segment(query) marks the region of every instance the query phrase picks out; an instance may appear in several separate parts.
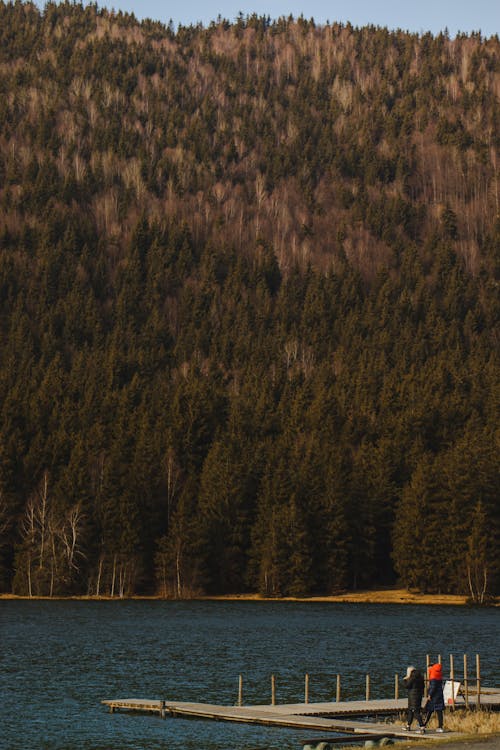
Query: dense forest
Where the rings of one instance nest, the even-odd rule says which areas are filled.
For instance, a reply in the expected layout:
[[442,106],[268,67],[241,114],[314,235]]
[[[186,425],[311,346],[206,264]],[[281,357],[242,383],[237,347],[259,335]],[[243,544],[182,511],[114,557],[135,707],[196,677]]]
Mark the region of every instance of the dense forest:
[[500,142],[500,43],[498,37],[431,35],[289,18],[244,17],[179,28],[70,2],[46,4],[0,1],[0,590],[30,596],[156,594],[175,597],[253,591],[269,596],[302,596],[397,583],[426,592],[465,592],[478,602],[500,591],[500,222],[498,157]]

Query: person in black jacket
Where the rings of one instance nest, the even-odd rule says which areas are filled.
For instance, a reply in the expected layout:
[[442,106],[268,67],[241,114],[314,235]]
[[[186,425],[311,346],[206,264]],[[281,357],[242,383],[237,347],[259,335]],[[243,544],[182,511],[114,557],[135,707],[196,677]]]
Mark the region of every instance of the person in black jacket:
[[421,672],[413,666],[408,666],[406,675],[403,681],[408,693],[408,700],[407,723],[403,728],[407,731],[411,731],[411,725],[414,717],[416,717],[418,724],[420,733],[425,733],[424,724],[422,718],[421,707],[424,690],[424,678]]

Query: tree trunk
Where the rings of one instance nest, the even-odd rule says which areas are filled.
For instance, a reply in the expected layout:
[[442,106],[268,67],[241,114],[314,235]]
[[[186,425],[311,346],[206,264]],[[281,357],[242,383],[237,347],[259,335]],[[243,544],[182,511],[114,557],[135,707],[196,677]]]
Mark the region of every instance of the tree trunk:
[[28,558],[28,565],[27,569],[28,583],[28,588],[29,598],[32,598],[32,591],[31,570],[31,556],[29,553]]
[[178,548],[176,558],[176,571],[177,593],[177,597],[181,599],[182,591],[181,575],[180,568],[180,551]]
[[115,588],[116,568],[116,555],[114,555],[113,560],[112,582],[111,589],[111,596],[113,599],[114,595]]
[[103,560],[102,555],[99,557],[98,573],[96,585],[96,596],[99,597],[100,595],[100,585],[102,573]]

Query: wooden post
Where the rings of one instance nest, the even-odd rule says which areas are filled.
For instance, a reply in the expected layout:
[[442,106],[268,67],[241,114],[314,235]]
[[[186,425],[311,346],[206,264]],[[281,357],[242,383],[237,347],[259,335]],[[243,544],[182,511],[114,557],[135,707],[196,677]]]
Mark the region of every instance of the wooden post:
[[242,707],[243,703],[243,679],[241,674],[240,673],[239,678],[238,697],[238,701],[237,705]]
[[340,684],[340,674],[337,674],[336,679],[336,702],[340,702],[341,689]]
[[467,654],[463,654],[463,665],[464,679],[465,701],[466,710],[470,709],[469,708],[469,704],[468,683],[468,671],[467,658]]
[[166,717],[165,702],[166,701],[162,700],[160,706],[160,715],[161,719],[165,719]]
[[479,709],[481,701],[480,700],[481,681],[480,670],[480,658],[479,654],[476,654],[476,668],[477,690],[477,708]]
[[442,658],[440,653],[438,656],[438,663],[441,664],[442,664]]
[[366,676],[366,701],[369,701],[370,699],[370,676],[368,673]]
[[451,705],[453,711],[455,708],[454,685],[454,659],[453,655],[450,655],[450,678],[452,687],[451,698]]
[[307,672],[305,675],[305,704],[309,704],[309,675]]
[[397,673],[395,674],[394,687],[394,694],[395,700],[399,700],[399,677]]
[[273,673],[271,676],[271,705],[276,705],[276,685],[275,676]]
[[424,681],[425,687],[425,695],[427,696],[428,692],[429,678],[430,656],[429,653],[426,656],[426,669]]

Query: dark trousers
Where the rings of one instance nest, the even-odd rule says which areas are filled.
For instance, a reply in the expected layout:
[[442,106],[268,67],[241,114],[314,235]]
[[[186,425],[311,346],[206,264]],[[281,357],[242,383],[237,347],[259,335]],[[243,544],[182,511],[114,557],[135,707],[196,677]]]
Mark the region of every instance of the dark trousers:
[[414,716],[417,720],[418,724],[420,727],[424,726],[422,718],[421,708],[412,708],[408,707],[407,716],[407,722],[408,726],[411,726]]
[[[443,728],[443,710],[437,709],[435,712],[437,716],[439,728]],[[431,706],[431,708],[427,709],[426,717],[425,718],[424,725],[425,727],[428,723],[434,711],[434,710]]]

